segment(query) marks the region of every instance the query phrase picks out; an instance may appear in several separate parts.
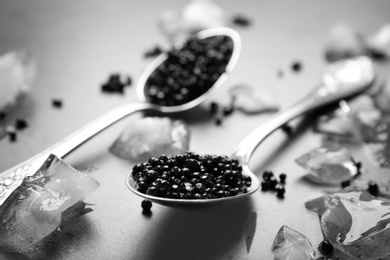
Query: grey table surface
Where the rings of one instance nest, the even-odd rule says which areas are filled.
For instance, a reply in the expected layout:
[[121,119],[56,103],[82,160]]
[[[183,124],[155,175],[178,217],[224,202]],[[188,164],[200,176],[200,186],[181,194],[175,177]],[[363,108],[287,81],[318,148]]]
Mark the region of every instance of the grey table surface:
[[[306,172],[293,161],[297,157],[319,145],[319,139],[309,129],[290,138],[282,132],[277,132],[256,150],[250,165],[259,177],[266,168],[277,173],[287,172],[286,197],[282,201],[271,193],[258,192],[241,203],[214,209],[189,210],[164,207],[155,204],[149,217],[142,214],[141,199],[127,189],[124,181],[132,166],[129,162],[120,159],[109,153],[108,149],[125,125],[139,115],[134,115],[105,131],[65,158],[66,162],[96,178],[102,186],[86,201],[92,204],[94,211],[84,216],[71,233],[64,237],[42,256],[47,259],[273,259],[270,249],[275,236],[281,225],[287,225],[306,235],[316,248],[321,239],[318,217],[304,208],[304,201],[320,196],[325,188],[306,184],[300,179]],[[158,44],[167,43],[158,28],[157,19],[163,11],[182,8],[187,1],[90,1],[0,0],[0,53],[27,48],[33,55],[37,63],[37,77],[30,91],[9,116],[27,118],[29,127],[19,133],[17,142],[11,142],[6,138],[0,140],[0,172],[43,150],[110,109],[122,104],[137,101],[134,84],[149,61],[144,58],[142,53]],[[212,99],[223,104],[229,104],[228,87],[246,83],[274,96],[284,108],[303,97],[318,81],[326,66],[323,54],[329,28],[338,23],[345,23],[368,36],[373,34],[384,24],[389,22],[390,1],[302,1],[229,1],[216,1],[231,16],[241,14],[252,19],[251,27],[236,27],[242,38],[242,52],[237,66],[224,85]],[[217,127],[208,111],[210,101],[195,109],[176,117],[188,123],[191,132],[190,149],[198,153],[230,155],[243,138],[272,114],[246,115],[237,111],[227,118]],[[102,93],[100,87],[114,71],[130,75],[134,85],[126,89],[124,95]],[[53,109],[51,102],[54,98],[63,99],[62,109]],[[296,74],[290,68],[294,61],[302,62],[302,70]],[[15,259],[0,252],[0,259]],[[283,77],[278,76],[278,71],[283,71]]]

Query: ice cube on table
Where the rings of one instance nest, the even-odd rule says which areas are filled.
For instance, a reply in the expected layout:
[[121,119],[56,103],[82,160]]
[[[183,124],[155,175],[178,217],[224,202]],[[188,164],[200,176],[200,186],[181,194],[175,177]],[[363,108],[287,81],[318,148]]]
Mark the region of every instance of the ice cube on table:
[[0,56],[0,110],[7,106],[15,102],[17,98],[20,94],[29,90],[32,83],[35,77],[35,72],[36,68],[35,61],[29,53],[21,51],[14,51],[5,53]]
[[354,176],[359,173],[359,168],[353,160],[350,151],[346,148],[336,143],[332,143],[327,145],[322,146],[311,151],[296,159],[296,162],[302,167],[308,171],[308,175],[306,177],[310,180],[317,183],[333,185],[339,185],[343,182],[349,180]]
[[[83,173],[76,170],[55,156],[51,154],[36,174],[25,178],[20,186],[11,194],[0,208],[0,246],[9,251],[23,252],[27,251],[36,243],[46,237],[59,227],[63,214],[65,211],[68,218],[71,214],[67,210],[83,200],[97,189],[99,184],[95,179]],[[74,209],[82,212],[79,205]]]
[[360,259],[369,260],[390,259],[390,203],[373,196],[364,190],[355,190],[330,194],[304,203],[306,208],[319,214],[321,230],[325,238],[331,243],[335,249],[335,254],[339,254],[343,255],[343,259]]
[[332,62],[360,55],[364,55],[367,53],[364,38],[362,34],[347,24],[335,24],[330,28],[327,36],[327,40],[325,50],[325,57],[327,61]]
[[367,43],[368,48],[370,52],[377,56],[381,56],[385,58],[389,58],[390,56],[390,23],[387,23],[382,26],[374,35],[368,38]]
[[280,104],[276,100],[276,99],[269,94],[258,89],[249,86],[243,85],[238,85],[230,88],[229,93],[233,101],[233,107],[247,114],[255,114],[267,112],[275,112],[279,110]]
[[341,101],[339,107],[332,113],[320,117],[316,124],[315,129],[319,132],[330,135],[338,136],[342,141],[359,142],[373,142],[377,141],[377,137],[376,128],[383,116],[381,111],[377,108],[374,99],[367,95],[362,95],[350,101]]
[[132,122],[128,125],[126,127],[110,148],[111,152],[121,158],[136,162],[146,161],[152,157],[157,157],[163,154],[170,156],[185,153],[189,148],[189,140],[190,136],[189,129],[182,120],[175,120],[165,117],[146,117]]
[[304,235],[293,229],[285,225],[280,228],[274,240],[272,245],[271,250],[274,255],[276,260],[313,260],[316,254],[312,247],[310,242]]

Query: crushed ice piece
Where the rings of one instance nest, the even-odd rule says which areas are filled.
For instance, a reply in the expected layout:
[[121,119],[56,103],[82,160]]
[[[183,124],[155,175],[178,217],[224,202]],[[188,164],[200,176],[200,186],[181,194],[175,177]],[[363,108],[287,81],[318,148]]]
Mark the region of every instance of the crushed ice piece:
[[325,58],[330,62],[332,62],[361,55],[365,55],[367,51],[365,45],[365,41],[362,35],[353,29],[349,26],[345,24],[336,24],[330,28],[327,38],[327,42],[325,48]]
[[390,256],[390,203],[375,197],[363,190],[349,190],[351,191],[329,194],[305,203],[306,208],[318,214],[320,219],[320,224],[323,235],[333,246],[335,250],[345,254],[347,258],[342,259],[363,259],[361,260],[388,259]]
[[371,142],[375,142],[378,138],[376,129],[382,117],[382,112],[377,108],[373,99],[367,95],[362,95],[350,101],[341,101],[338,108],[333,113],[319,117],[319,119],[316,123],[315,127],[316,131],[331,135],[338,135],[343,141],[362,142],[360,141]]
[[379,166],[382,167],[390,168],[390,141],[389,134],[390,124],[386,124],[384,134],[379,136],[384,139],[382,142],[370,143],[368,144],[368,148],[373,154]]
[[332,143],[315,149],[303,155],[295,160],[299,165],[308,171],[308,175],[306,177],[310,180],[316,183],[334,185],[340,185],[342,182],[350,180],[351,178],[359,173],[359,167],[352,158],[350,151],[346,148],[336,143]]
[[270,95],[266,93],[249,86],[243,85],[238,85],[230,88],[229,92],[232,98],[234,107],[248,114],[253,114],[267,112],[273,112],[279,110],[279,105],[275,98]]
[[293,229],[285,225],[280,228],[274,240],[272,245],[271,250],[274,255],[276,260],[313,260],[316,254],[310,242],[304,235]]
[[168,38],[173,43],[187,38],[191,34],[204,29],[226,26],[228,22],[227,16],[224,10],[212,0],[194,0],[189,3],[181,10],[172,10],[164,12],[160,17],[159,22],[159,26],[161,30]]
[[377,33],[367,39],[367,46],[371,53],[376,56],[385,57],[389,58],[390,56],[390,24],[384,24],[377,32]]
[[62,160],[51,154],[35,175],[24,178],[22,184],[11,194],[0,208],[0,246],[10,251],[23,252],[30,251],[34,245],[49,235],[72,216],[74,215],[73,209],[82,214],[89,211],[84,208],[85,204],[81,202],[98,188],[99,184],[96,180],[89,176],[76,170],[62,161]]
[[384,81],[382,86],[378,92],[373,96],[373,100],[374,100],[376,106],[384,113],[390,115],[390,74]]
[[163,154],[170,156],[185,153],[189,148],[189,129],[182,120],[173,120],[167,117],[146,117],[130,123],[123,131],[110,148],[111,152],[121,158],[129,160],[133,162],[147,161],[149,158],[159,156]]
[[19,95],[29,90],[31,86],[35,76],[35,72],[36,68],[35,63],[32,57],[29,53],[21,51],[15,51],[11,52],[8,52],[0,56],[0,109],[1,109],[16,102]]

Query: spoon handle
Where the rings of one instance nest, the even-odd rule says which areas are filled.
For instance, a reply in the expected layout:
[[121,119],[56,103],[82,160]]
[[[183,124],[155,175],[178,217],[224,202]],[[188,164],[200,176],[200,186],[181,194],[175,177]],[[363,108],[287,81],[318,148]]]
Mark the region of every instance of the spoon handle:
[[[291,106],[289,109],[279,112],[270,118],[265,123],[260,125],[247,136],[238,146],[232,156],[239,160],[243,164],[247,165],[253,152],[266,137],[267,137],[276,130],[291,120],[297,117],[335,103],[340,100],[348,98],[358,94],[367,88],[367,86],[359,86],[355,88],[351,88],[347,91],[344,91],[328,94],[324,96],[319,95],[319,92],[314,92],[308,95],[309,96]],[[324,89],[320,87],[319,89]]]
[[319,109],[341,100],[353,97],[363,92],[371,86],[375,79],[375,70],[373,64],[370,59],[364,56],[360,56],[351,59],[343,60],[334,63],[329,66],[327,71],[323,76],[320,85],[310,92],[306,98],[296,103],[288,109],[280,112],[271,117],[266,123],[259,126],[240,143],[232,156],[239,160],[244,165],[248,165],[251,155],[261,142],[274,131],[283,125],[296,117]]
[[17,172],[24,172],[24,177],[35,172],[42,164],[51,153],[61,158],[66,156],[72,151],[108,127],[119,121],[125,117],[139,111],[153,109],[157,108],[152,104],[144,102],[139,102],[137,103],[133,103],[120,106],[104,114],[70,135],[48,148],[23,162],[0,174],[2,178],[10,174]]

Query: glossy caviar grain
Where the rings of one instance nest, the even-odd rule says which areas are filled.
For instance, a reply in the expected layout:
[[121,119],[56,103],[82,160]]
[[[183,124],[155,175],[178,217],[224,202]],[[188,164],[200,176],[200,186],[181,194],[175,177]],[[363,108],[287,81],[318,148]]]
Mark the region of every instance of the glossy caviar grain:
[[376,196],[378,196],[379,192],[379,188],[377,184],[375,182],[371,181],[368,184],[368,191],[371,195]]
[[141,202],[141,206],[143,210],[143,212],[148,213],[151,211],[152,206],[152,202],[148,200],[144,200]]
[[18,118],[15,122],[15,128],[18,130],[22,130],[28,127],[28,126],[27,122],[23,119]]
[[285,173],[281,173],[279,176],[279,182],[272,171],[264,171],[263,173],[261,185],[261,190],[264,192],[269,191],[276,192],[276,196],[280,199],[283,199],[286,191],[285,189],[286,179],[287,175]]
[[154,47],[149,50],[148,50],[144,53],[144,57],[147,58],[155,57],[159,55],[163,52],[161,48],[158,46],[156,46]]
[[233,17],[233,23],[238,26],[247,27],[251,25],[251,20],[247,17],[243,15],[235,15],[237,16]]
[[60,99],[53,99],[52,101],[52,105],[57,108],[61,108],[63,104],[62,100]]
[[132,83],[131,77],[127,76],[126,79],[122,79],[121,75],[114,73],[109,76],[109,78],[107,82],[103,84],[101,88],[103,92],[112,93],[117,93],[124,94],[124,89],[126,86],[130,86]]
[[225,71],[231,57],[233,50],[233,42],[231,38],[226,36],[214,36],[202,39],[194,37],[190,38],[180,49],[172,49],[167,54],[167,59],[161,64],[156,69],[149,77],[145,85],[146,90],[145,94],[148,100],[153,103],[164,106],[175,106],[190,102],[208,91]]
[[297,61],[296,61],[292,63],[291,67],[294,72],[300,72],[302,70],[302,66],[301,62]]
[[11,142],[16,142],[17,140],[17,135],[16,131],[12,130],[11,130],[7,132],[9,139]]
[[328,240],[326,240],[322,241],[319,245],[318,249],[323,255],[327,256],[332,255],[332,254],[334,250],[333,246],[332,245]]
[[246,193],[248,188],[251,184],[251,178],[242,174],[242,167],[237,160],[229,158],[225,156],[207,155],[199,155],[195,153],[188,152],[184,154],[168,157],[164,155],[152,158],[147,162],[136,164],[132,170],[132,176],[136,182],[137,190],[148,195],[170,198],[187,199],[210,199],[228,197]]

